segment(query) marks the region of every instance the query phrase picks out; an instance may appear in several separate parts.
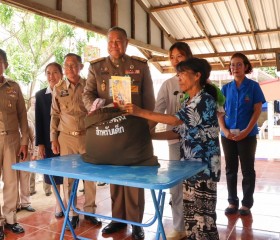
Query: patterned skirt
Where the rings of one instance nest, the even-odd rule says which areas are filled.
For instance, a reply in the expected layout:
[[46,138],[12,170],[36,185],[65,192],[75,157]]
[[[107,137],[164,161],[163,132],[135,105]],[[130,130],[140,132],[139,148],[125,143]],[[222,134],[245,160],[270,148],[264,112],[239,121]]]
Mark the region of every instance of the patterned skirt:
[[219,236],[218,231],[216,225],[216,213],[217,191],[217,183],[208,178],[202,174],[195,175],[195,179],[189,179],[184,181],[183,184],[184,194],[183,198],[184,212],[185,228],[187,233],[188,239],[203,240],[218,240]]

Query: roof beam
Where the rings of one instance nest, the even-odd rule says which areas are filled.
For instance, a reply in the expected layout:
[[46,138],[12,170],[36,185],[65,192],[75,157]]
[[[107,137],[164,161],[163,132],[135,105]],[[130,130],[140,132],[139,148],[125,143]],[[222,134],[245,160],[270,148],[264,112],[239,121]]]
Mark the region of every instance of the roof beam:
[[131,7],[131,37],[134,38],[135,38],[135,0],[131,0],[130,2],[131,4],[130,9]]
[[[230,57],[235,53],[239,51],[234,51],[235,52],[224,52],[216,53],[198,54],[194,54],[194,57],[201,58],[207,58],[226,57]],[[268,48],[270,49],[266,49],[250,50],[240,51],[241,52],[246,55],[264,54],[280,52],[280,48]],[[169,61],[169,59],[168,57],[158,56],[153,56],[150,60],[149,58],[149,62],[156,62],[165,61]]]
[[[91,23],[78,19],[74,16],[54,9],[32,1],[26,0],[0,0],[3,2],[10,5],[24,9],[25,9],[39,15],[50,18],[79,27],[85,29],[89,31],[92,31],[106,36],[107,34],[108,29],[102,28],[95,25]],[[168,55],[168,51],[159,47],[152,45],[150,45],[141,41],[133,39],[134,38],[129,38],[129,44],[138,47],[151,51],[165,55]]]
[[[234,33],[230,34],[216,35],[208,36],[211,40],[216,39],[230,38],[237,37],[242,37],[251,36],[252,34],[252,32],[242,32],[244,33]],[[280,28],[276,28],[278,29],[263,30],[259,31],[253,31],[254,34],[257,35],[264,35],[276,33],[280,33]],[[194,42],[198,41],[202,41],[206,39],[206,38],[202,36],[203,37],[191,38],[177,39],[177,41]]]
[[87,3],[87,21],[88,23],[92,23],[92,0],[87,0],[86,5]]
[[116,0],[110,0],[110,4],[111,16],[111,27],[117,26],[118,24],[118,6]]
[[[150,51],[139,48],[137,49],[148,59],[152,58],[152,53]],[[152,64],[156,67],[159,72],[163,73],[163,70],[161,66],[158,62],[153,62]]]
[[136,0],[137,2],[144,11],[149,14],[149,16],[161,31],[163,31],[164,34],[169,40],[172,44],[176,42],[176,40],[168,33],[166,31],[161,25],[158,21],[150,11],[141,0]]
[[[186,0],[186,5],[188,5],[188,6],[193,14],[193,15],[196,20],[199,27],[206,38],[206,39],[212,48],[212,49],[216,54],[217,52],[217,51],[214,45],[211,41],[211,40],[208,36],[208,32],[207,34],[206,29],[197,13],[192,5],[190,0]],[[218,57],[220,62],[223,67],[224,67],[223,60],[219,57]]]
[[[267,60],[263,60],[262,66],[258,60],[250,60],[250,62],[254,68],[263,67],[267,67],[274,66],[276,65],[276,61],[273,59],[269,59]],[[219,62],[215,63],[210,63],[211,66],[213,71],[226,70],[228,70],[230,62],[225,62],[225,67],[221,66]],[[175,71],[173,67],[169,66],[163,66],[162,69],[162,73],[174,73]]]
[[56,10],[61,11],[62,11],[62,0],[57,0],[56,3]]
[[[186,4],[184,3],[175,3],[177,4],[162,5],[162,6],[150,8],[150,12],[157,12],[167,10],[178,8],[186,7]],[[192,5],[199,5],[209,3],[220,2],[225,0],[192,0],[190,1]]]
[[[254,23],[253,17],[248,3],[248,0],[244,0],[244,3],[246,7],[249,17],[248,21],[249,21],[250,28],[251,32],[251,35],[253,38],[256,50],[257,49],[259,49],[258,43],[256,37],[256,35],[254,33],[255,28]],[[262,59],[258,56],[260,63],[261,66],[262,64]]]
[[[62,12],[58,10],[55,10],[51,8],[47,7],[35,2],[33,2],[26,0],[1,0],[4,2],[10,4],[14,6],[28,10],[40,15],[56,19],[70,24],[74,24],[76,21],[76,17],[72,15],[65,13]],[[60,1],[58,1],[56,7],[59,8],[63,6],[61,5],[60,7]]]

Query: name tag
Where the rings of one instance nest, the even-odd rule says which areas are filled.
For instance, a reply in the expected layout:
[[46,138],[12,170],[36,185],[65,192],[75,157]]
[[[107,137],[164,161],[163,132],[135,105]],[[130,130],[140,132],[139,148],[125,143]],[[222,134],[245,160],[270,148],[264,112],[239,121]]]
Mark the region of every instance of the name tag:
[[135,85],[132,85],[131,88],[131,93],[139,93],[139,87]]
[[130,70],[125,70],[125,74],[127,75],[132,74],[140,74],[140,70],[128,69]]

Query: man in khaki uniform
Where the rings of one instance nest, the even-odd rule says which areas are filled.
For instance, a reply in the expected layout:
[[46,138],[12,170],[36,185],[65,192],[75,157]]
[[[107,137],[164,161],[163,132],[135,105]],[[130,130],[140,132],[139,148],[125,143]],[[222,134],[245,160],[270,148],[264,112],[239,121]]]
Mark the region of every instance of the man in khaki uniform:
[[1,171],[0,174],[4,183],[3,195],[4,203],[2,208],[3,212],[1,212],[1,205],[0,208],[0,240],[4,239],[3,225],[6,221],[5,228],[17,233],[21,233],[25,230],[17,223],[16,210],[18,190],[18,185],[17,172],[11,168],[12,164],[19,162],[20,155],[24,162],[27,156],[28,134],[27,114],[24,99],[20,88],[17,83],[4,77],[4,71],[8,68],[8,63],[6,53],[0,48],[0,128],[0,167]]
[[[80,72],[83,67],[81,57],[72,53],[70,53],[65,56],[63,66],[66,79],[61,81],[54,86],[53,93],[51,111],[50,138],[52,145],[52,150],[54,154],[60,154],[61,156],[71,154],[81,154],[85,153],[85,126],[84,119],[87,113],[82,100],[82,92],[84,91],[85,83],[85,79],[80,78]],[[96,186],[95,182],[85,181],[84,185],[85,191],[84,211],[94,213],[96,209],[95,199],[96,195]],[[65,199],[68,205],[73,182],[73,179],[68,178],[64,178],[63,182]],[[74,230],[79,221],[79,216],[71,208],[70,215],[70,220]],[[101,221],[94,217],[89,216],[85,216],[85,218],[95,225],[100,225]]]
[[[88,78],[86,84],[85,91],[83,95],[83,100],[88,111],[91,111],[92,105],[96,98],[106,99],[105,106],[113,101],[109,85],[109,79],[113,76],[122,76],[129,75],[131,78],[131,83],[132,103],[145,109],[152,110],[154,109],[155,102],[153,86],[148,65],[146,60],[138,57],[131,57],[125,54],[128,42],[127,35],[124,29],[117,27],[113,27],[108,32],[108,50],[109,56],[105,58],[101,58],[92,62],[89,68]],[[145,202],[144,195],[144,189],[110,184],[110,188],[112,203],[112,216],[118,218],[129,220],[137,222],[142,222]],[[108,234],[116,232],[126,227],[126,224],[113,221],[102,230],[103,233]],[[135,239],[144,239],[144,232],[142,227],[132,225],[132,237]]]
[[[31,206],[30,195],[30,172],[24,171],[18,171],[18,175],[19,189],[17,207],[17,211],[24,210],[31,212],[35,212],[36,210]],[[28,161],[36,160],[37,152],[37,148],[35,145],[35,127],[32,121],[27,117],[28,121],[29,137],[28,151],[27,158]]]

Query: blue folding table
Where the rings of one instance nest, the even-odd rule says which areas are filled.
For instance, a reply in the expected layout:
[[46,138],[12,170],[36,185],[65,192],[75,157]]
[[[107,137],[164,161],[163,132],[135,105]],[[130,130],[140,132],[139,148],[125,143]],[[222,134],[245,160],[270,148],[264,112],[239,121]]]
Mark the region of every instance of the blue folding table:
[[[83,162],[81,155],[69,155],[45,159],[18,163],[12,166],[13,169],[50,175],[50,179],[54,188],[55,192],[65,216],[60,239],[63,240],[67,223],[74,239],[87,239],[80,236],[76,236],[75,232],[70,223],[69,217],[70,206],[79,214],[97,217],[140,226],[145,227],[151,226],[158,219],[158,226],[156,236],[156,240],[160,239],[160,234],[163,240],[166,240],[166,238],[162,222],[163,211],[164,207],[165,195],[164,189],[168,189],[180,183],[183,179],[187,179],[204,170],[208,165],[204,163],[191,161],[175,161],[159,160],[160,166],[126,166],[104,165],[96,165]],[[90,213],[79,210],[74,206],[74,200],[76,196],[79,180],[83,180],[103,182],[110,184],[114,184],[141,188],[150,189],[155,209],[155,214],[152,220],[147,223],[139,223],[97,214]],[[68,206],[65,208],[56,187],[53,176],[60,176],[75,179],[70,197]]]

